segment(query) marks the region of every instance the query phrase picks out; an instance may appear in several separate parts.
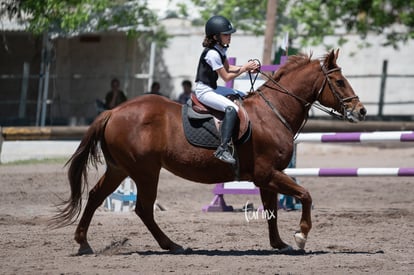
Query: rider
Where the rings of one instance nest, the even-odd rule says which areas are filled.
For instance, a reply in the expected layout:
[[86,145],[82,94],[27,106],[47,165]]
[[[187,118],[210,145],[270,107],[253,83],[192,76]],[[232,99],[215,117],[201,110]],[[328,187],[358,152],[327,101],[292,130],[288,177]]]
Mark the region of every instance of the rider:
[[224,112],[225,115],[220,127],[221,137],[221,143],[214,154],[214,156],[223,161],[234,165],[236,162],[229,149],[233,131],[237,118],[238,106],[226,97],[227,94],[236,94],[233,89],[217,86],[218,75],[227,82],[248,71],[253,71],[258,69],[258,65],[255,61],[250,61],[242,66],[229,65],[226,55],[227,48],[229,47],[231,36],[236,30],[232,25],[228,19],[222,16],[217,15],[212,17],[206,22],[205,29],[205,37],[202,44],[204,49],[200,57],[196,78],[195,95],[200,102],[214,109]]

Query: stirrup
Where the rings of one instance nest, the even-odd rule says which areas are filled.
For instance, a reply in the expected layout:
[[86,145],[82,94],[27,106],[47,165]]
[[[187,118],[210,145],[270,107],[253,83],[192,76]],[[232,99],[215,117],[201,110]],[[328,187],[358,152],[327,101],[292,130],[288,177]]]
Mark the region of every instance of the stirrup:
[[220,160],[222,161],[233,165],[236,164],[236,161],[232,155],[229,151],[227,148],[227,150],[222,148],[219,145],[219,148],[215,151],[214,156]]

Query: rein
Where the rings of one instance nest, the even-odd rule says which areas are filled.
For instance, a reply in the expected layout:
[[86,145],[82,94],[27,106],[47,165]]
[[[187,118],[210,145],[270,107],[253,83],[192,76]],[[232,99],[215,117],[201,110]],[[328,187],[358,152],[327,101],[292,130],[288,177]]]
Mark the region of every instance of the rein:
[[253,61],[257,63],[259,67],[255,74],[254,79],[252,76],[253,73],[249,71],[248,73],[250,81],[251,86],[250,87],[250,92],[254,92],[254,85],[258,76],[259,73],[261,73],[260,68],[261,68],[261,64],[259,60],[257,59],[251,59],[248,61]]
[[[265,84],[262,85],[270,89],[278,91],[290,96],[301,102],[305,108],[305,109],[309,109],[312,105],[318,109],[338,119],[346,120],[346,116],[337,112],[333,109],[329,109],[317,102],[311,103],[300,97],[292,93],[280,84],[280,83],[261,71],[259,66],[258,72],[253,82],[250,71],[249,75],[251,83],[251,90],[253,90],[253,86],[259,72],[262,75],[278,87],[278,89]],[[345,105],[344,103],[355,98],[358,98],[358,96],[353,96],[345,98],[341,98],[339,94],[336,91],[328,75],[333,72],[342,70],[339,68],[334,68],[330,70],[326,70],[325,66],[321,63],[321,68],[323,73],[325,77],[322,85],[317,94],[316,100],[318,100],[323,91],[325,87],[326,83],[328,83],[329,87],[335,98],[339,101],[341,105],[341,109],[345,111]],[[265,96],[258,88],[257,90],[258,94],[259,94],[270,108],[285,126],[292,134],[295,134],[289,124],[286,120],[280,113],[277,109]],[[308,119],[308,115],[307,115],[299,130],[296,134],[295,139],[297,134],[302,130]]]
[[[265,102],[284,125],[293,135],[295,133],[294,132],[290,125],[278,110],[264,95],[258,88],[257,90],[258,94],[262,97]],[[256,59],[251,59],[248,61],[253,61],[257,63],[259,67],[256,72],[257,73],[248,72],[249,77],[251,86],[250,88],[250,92],[254,92],[254,85],[259,74],[259,73],[263,75],[265,74],[260,70],[261,66],[260,60]],[[252,74],[256,74],[253,78]],[[272,89],[271,87],[265,86],[267,87]],[[284,89],[284,90],[288,91],[285,89]],[[279,85],[277,82],[276,83]]]

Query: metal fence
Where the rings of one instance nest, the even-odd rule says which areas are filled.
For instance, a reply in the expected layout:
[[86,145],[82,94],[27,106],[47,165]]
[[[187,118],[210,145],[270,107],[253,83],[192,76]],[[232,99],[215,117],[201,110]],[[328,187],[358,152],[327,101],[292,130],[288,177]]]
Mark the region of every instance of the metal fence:
[[[414,74],[388,74],[388,60],[384,60],[382,67],[382,74],[351,75],[346,76],[350,79],[377,79],[380,84],[378,100],[376,101],[364,101],[363,104],[370,106],[378,106],[378,113],[373,115],[379,119],[384,119],[388,116],[395,117],[401,117],[405,116],[409,119],[414,119],[414,93],[412,93],[412,89],[414,89]],[[393,90],[388,82],[395,80],[402,80],[406,81],[407,79],[410,85],[406,85],[405,91],[402,92],[405,96],[404,100],[386,100],[387,90]],[[407,110],[407,113],[396,113],[392,115],[387,115],[384,111],[386,106],[405,106]]]

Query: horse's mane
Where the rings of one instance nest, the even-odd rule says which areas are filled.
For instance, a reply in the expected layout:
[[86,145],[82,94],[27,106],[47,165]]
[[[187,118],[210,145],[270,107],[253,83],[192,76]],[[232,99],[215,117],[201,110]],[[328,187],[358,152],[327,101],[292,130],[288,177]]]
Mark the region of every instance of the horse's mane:
[[273,76],[274,80],[279,81],[282,76],[296,69],[301,66],[311,63],[312,53],[308,55],[307,55],[303,53],[299,53],[298,55],[288,56],[288,61],[277,70]]

